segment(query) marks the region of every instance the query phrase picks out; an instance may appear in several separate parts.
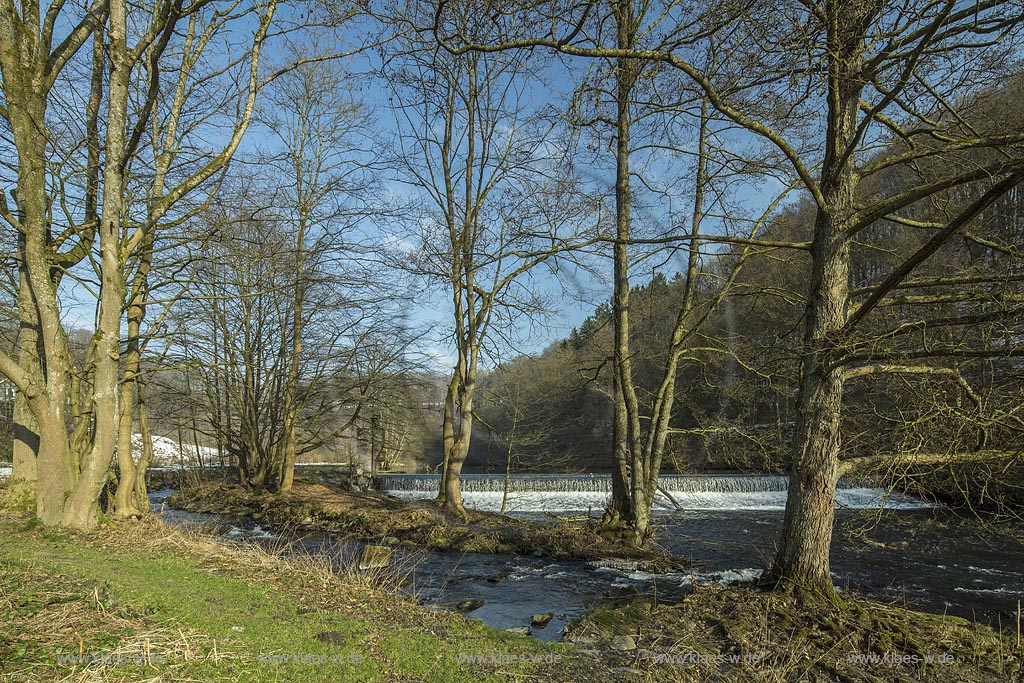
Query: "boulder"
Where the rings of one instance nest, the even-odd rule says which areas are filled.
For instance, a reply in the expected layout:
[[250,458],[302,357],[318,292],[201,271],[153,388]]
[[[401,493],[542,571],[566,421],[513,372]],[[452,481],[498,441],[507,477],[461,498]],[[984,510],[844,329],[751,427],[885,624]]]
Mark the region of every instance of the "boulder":
[[516,627],[503,629],[507,632],[519,635],[527,636],[531,635],[532,631],[530,627],[524,627]]
[[531,619],[531,623],[533,627],[543,628],[547,626],[549,622],[553,619],[555,613],[549,612],[548,613],[536,614],[532,615]]
[[465,599],[456,604],[456,609],[461,612],[469,612],[478,609],[484,605],[485,601],[481,599]]
[[386,567],[390,564],[390,562],[392,552],[391,548],[385,546],[367,545],[362,548],[357,557],[357,567],[361,571]]

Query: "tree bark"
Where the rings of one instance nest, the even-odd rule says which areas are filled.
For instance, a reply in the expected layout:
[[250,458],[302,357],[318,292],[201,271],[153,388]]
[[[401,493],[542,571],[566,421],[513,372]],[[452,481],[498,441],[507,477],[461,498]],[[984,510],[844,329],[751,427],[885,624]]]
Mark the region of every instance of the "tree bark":
[[[630,345],[630,294],[628,241],[631,235],[631,200],[630,161],[631,99],[639,68],[634,60],[619,58],[616,64],[616,174],[615,191],[616,213],[616,240],[613,247],[613,330],[614,338],[613,359],[615,412],[613,426],[612,512],[626,525],[636,525],[637,501],[635,497],[636,460],[639,456],[640,427],[638,402],[633,381]],[[622,0],[617,4],[618,45],[625,50],[634,46],[635,36],[632,1]]]
[[439,504],[446,505],[448,493],[446,485],[450,456],[454,450],[456,429],[455,424],[456,416],[455,399],[457,388],[457,377],[454,370],[446,391],[442,424],[442,445],[441,482],[436,500]]
[[[82,461],[81,476],[65,507],[62,525],[76,529],[92,529],[97,523],[99,494],[105,484],[116,444],[120,415],[119,405],[120,337],[121,314],[126,292],[121,255],[121,220],[124,194],[127,111],[132,67],[127,44],[127,7],[124,0],[110,0],[107,35],[109,59],[111,69],[107,94],[106,161],[103,171],[103,200],[99,231],[101,282],[98,328],[94,336],[96,351],[93,392],[94,420],[91,448]],[[131,478],[134,485],[134,465]]]
[[119,474],[118,485],[115,494],[115,515],[122,517],[133,517],[142,515],[144,501],[137,496],[138,480],[145,477],[144,457],[140,456],[138,465],[134,457],[132,438],[135,416],[135,406],[140,380],[142,347],[141,336],[141,327],[145,314],[145,299],[148,294],[148,278],[152,255],[153,240],[151,232],[143,242],[139,263],[132,281],[131,294],[127,309],[127,339],[121,388],[117,454]]
[[137,410],[140,434],[142,442],[142,453],[138,463],[135,481],[135,505],[140,509],[148,509],[149,504],[148,497],[148,489],[145,475],[153,459],[152,432],[149,422],[145,399],[145,383],[139,382],[137,386]]
[[[40,438],[37,422],[23,393],[19,390],[15,395],[12,417],[13,437],[12,472],[5,503],[16,510],[35,510],[37,482],[37,456]],[[42,352],[38,318],[23,263],[19,268],[19,286],[18,293],[20,325],[17,340],[18,364],[30,377],[41,378],[41,362]],[[19,235],[19,248],[24,251],[24,237]]]
[[476,374],[475,363],[476,349],[469,352],[470,359],[460,361],[456,370],[458,414],[453,421],[454,439],[446,458],[446,465],[443,475],[441,488],[444,492],[443,507],[466,517],[466,512],[462,502],[460,477],[463,465],[468,455],[474,422],[473,407]]

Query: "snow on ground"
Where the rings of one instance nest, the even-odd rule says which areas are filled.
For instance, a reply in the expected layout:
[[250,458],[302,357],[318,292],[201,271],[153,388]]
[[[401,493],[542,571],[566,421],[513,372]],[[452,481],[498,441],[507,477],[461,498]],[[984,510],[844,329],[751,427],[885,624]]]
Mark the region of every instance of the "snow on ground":
[[[191,467],[197,465],[201,455],[202,463],[208,464],[220,462],[216,447],[199,446],[197,451],[197,445],[187,442],[180,444],[172,438],[154,435],[152,439],[153,445],[153,462],[150,469]],[[297,465],[304,467],[337,467],[344,463],[316,462],[305,463],[300,461]],[[133,433],[133,450],[141,453],[142,445],[142,435],[138,433]]]
[[[193,444],[180,444],[171,438],[153,435],[152,439],[153,451],[153,467],[173,467],[192,466],[196,465],[200,457],[204,463],[215,462],[218,456],[216,448],[201,446],[197,447]],[[135,433],[132,437],[133,448],[141,451],[143,444],[142,434]]]

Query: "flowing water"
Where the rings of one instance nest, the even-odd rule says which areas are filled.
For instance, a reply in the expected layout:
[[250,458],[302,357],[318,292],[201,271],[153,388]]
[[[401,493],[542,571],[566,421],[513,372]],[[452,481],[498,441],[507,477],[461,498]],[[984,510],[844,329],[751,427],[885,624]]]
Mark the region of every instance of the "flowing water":
[[[396,549],[395,563],[409,576],[405,588],[429,605],[450,609],[464,599],[482,599],[485,605],[469,614],[499,628],[530,625],[531,614],[554,612],[556,616],[546,628],[533,630],[541,640],[558,640],[565,623],[611,598],[641,595],[671,602],[692,584],[725,583],[755,579],[772,553],[782,521],[787,484],[785,476],[663,476],[654,515],[659,544],[692,564],[688,571],[653,575],[628,562],[608,566],[527,556],[439,553]],[[916,498],[875,488],[869,480],[843,480],[837,495],[837,521],[832,554],[833,580],[842,589],[929,611],[943,612],[991,623],[1009,623],[1024,592],[1024,545],[993,547],[977,536],[951,535],[948,528],[934,521],[950,517]],[[517,516],[545,520],[548,513],[600,515],[608,498],[611,483],[607,475],[522,475],[510,479],[507,511]],[[359,545],[342,543],[324,534],[282,540],[261,526],[227,523],[227,536],[293,542],[310,552],[327,552],[340,558],[351,557]],[[466,507],[488,510],[500,509],[504,479],[495,475],[465,475],[462,480]],[[387,493],[405,499],[432,497],[437,492],[437,475],[384,475],[379,481]],[[217,518],[164,509],[163,515],[173,523],[207,522]],[[157,507],[165,493],[152,494]]]
[[[682,475],[660,477],[660,491],[655,496],[654,507],[655,511],[734,510],[785,510],[788,477],[778,475]],[[610,475],[517,475],[509,478],[506,512],[514,513],[602,511],[611,493]],[[912,509],[929,506],[919,499],[873,487],[871,481],[850,478],[841,480],[837,492],[837,506],[857,509],[886,508]],[[504,477],[495,475],[462,475],[463,503],[469,508],[492,511],[500,511],[505,485]],[[383,475],[378,478],[380,489],[403,500],[435,497],[439,484],[439,475]]]

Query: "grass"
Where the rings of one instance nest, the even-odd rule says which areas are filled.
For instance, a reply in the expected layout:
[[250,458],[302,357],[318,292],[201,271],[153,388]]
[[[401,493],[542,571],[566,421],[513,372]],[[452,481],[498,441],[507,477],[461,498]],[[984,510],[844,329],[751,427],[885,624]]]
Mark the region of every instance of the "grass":
[[[726,681],[733,683],[933,681],[938,683],[1024,681],[1022,652],[1011,635],[960,619],[910,611],[847,595],[838,608],[802,604],[791,596],[758,591],[749,586],[697,587],[678,604],[660,604],[644,599],[604,605],[570,625],[569,636],[578,645],[551,645],[499,631],[457,614],[424,608],[393,590],[409,567],[365,573],[337,567],[347,559],[320,555],[297,556],[256,546],[233,547],[200,532],[167,526],[159,518],[117,523],[85,536],[42,529],[27,518],[0,514],[0,683],[91,682],[251,681],[316,683],[320,681],[632,681],[683,682]],[[636,648],[620,649],[624,635]],[[939,663],[923,663],[925,657],[943,658]],[[894,665],[885,656],[903,658]]]
[[[461,616],[427,609],[362,579],[333,573],[327,563],[313,558],[289,558],[257,548],[234,549],[154,520],[108,528],[91,535],[71,535],[34,528],[19,518],[0,517],[0,609],[5,627],[0,635],[0,681],[333,681],[402,681],[525,680],[539,676],[553,680],[606,680],[598,665],[577,655],[567,646],[551,645],[499,631]],[[486,662],[466,664],[466,658],[482,657]]]

